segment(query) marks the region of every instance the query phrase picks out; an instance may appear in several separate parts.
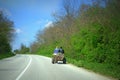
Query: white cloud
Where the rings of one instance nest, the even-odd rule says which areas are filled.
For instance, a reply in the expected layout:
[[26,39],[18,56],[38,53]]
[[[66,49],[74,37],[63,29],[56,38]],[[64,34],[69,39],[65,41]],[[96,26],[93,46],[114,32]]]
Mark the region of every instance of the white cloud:
[[16,28],[15,31],[15,33],[19,33],[18,34],[22,32],[22,30],[18,28]]
[[53,27],[53,23],[54,22],[50,21],[46,23],[48,24],[45,25],[45,28]]

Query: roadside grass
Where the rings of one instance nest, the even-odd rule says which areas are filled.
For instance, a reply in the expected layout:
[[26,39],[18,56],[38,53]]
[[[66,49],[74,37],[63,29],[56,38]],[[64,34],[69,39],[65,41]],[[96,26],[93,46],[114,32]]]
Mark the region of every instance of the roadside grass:
[[103,63],[105,64],[101,63],[103,64],[99,63],[96,63],[83,61],[79,60],[80,61],[73,59],[67,58],[68,63],[70,63],[79,67],[82,67],[95,72],[109,77],[120,79],[120,66],[118,66],[107,64]]
[[7,58],[15,55],[11,53],[9,54],[0,54],[0,59]]

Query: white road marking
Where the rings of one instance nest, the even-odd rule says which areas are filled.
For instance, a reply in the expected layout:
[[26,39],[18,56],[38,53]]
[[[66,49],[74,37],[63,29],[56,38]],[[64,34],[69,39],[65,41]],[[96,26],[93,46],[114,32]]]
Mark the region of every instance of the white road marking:
[[17,80],[19,80],[28,68],[30,65],[32,61],[32,58],[29,56],[30,59],[28,65],[26,67],[20,74],[16,79]]

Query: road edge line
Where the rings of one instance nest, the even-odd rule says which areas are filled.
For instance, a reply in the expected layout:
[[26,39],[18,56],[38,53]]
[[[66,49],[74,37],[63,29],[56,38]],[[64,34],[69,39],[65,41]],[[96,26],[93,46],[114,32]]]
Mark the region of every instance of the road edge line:
[[26,67],[20,74],[16,79],[17,80],[19,80],[28,68],[30,65],[32,61],[31,55],[30,57],[29,55],[30,60],[27,66]]

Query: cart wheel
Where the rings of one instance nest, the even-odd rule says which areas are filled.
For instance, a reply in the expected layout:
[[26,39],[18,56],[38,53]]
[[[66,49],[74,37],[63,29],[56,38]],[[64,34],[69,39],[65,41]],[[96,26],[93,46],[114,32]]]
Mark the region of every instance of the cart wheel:
[[54,64],[54,59],[52,57],[52,64]]
[[66,58],[63,58],[63,64],[66,64]]

